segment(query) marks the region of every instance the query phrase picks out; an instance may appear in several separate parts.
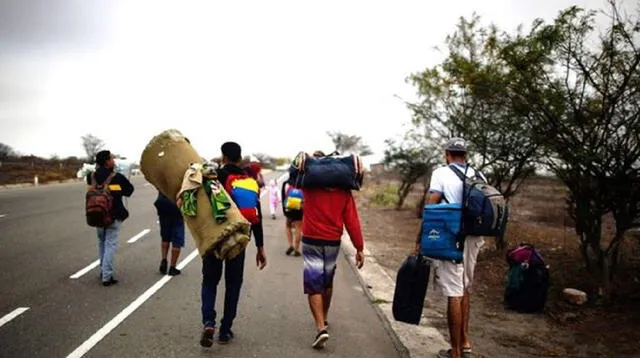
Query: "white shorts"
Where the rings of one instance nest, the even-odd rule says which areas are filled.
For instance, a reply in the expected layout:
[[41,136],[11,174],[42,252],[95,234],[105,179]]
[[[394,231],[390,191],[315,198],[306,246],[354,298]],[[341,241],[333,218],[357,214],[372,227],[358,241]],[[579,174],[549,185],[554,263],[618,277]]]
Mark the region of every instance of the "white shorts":
[[434,280],[437,286],[441,291],[444,296],[451,297],[462,297],[465,291],[471,290],[474,275],[474,271],[479,251],[484,244],[484,237],[468,236],[465,240],[463,256],[463,263],[457,264],[450,261],[432,260],[432,267],[434,270]]

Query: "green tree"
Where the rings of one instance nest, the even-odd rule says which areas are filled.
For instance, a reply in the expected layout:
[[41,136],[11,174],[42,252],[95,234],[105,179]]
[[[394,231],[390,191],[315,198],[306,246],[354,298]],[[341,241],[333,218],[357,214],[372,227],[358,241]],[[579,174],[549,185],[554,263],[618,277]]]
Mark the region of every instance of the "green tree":
[[367,156],[373,154],[372,150],[368,145],[364,143],[362,137],[355,135],[351,135],[340,132],[327,132],[327,134],[331,139],[334,145],[336,151],[340,153],[352,153],[357,154],[361,156]]
[[387,147],[384,153],[384,164],[391,168],[400,175],[401,180],[401,184],[397,190],[398,198],[396,209],[401,209],[409,193],[418,180],[427,176],[431,173],[441,154],[439,150],[433,147],[433,141],[427,141],[427,136],[415,127],[410,130],[399,140],[393,139],[389,139],[385,141]]
[[[515,106],[528,109],[533,120],[532,135],[551,152],[546,163],[569,189],[568,210],[576,224],[575,229],[580,238],[582,256],[588,269],[598,268],[605,294],[610,293],[611,284],[624,234],[638,217],[640,208],[640,106],[640,51],[637,44],[640,33],[639,17],[623,19],[615,2],[610,0],[607,15],[611,22],[606,28],[597,30],[594,17],[597,12],[584,10],[575,6],[565,10],[549,25],[537,19],[529,33],[512,36],[501,51],[510,79],[508,92]],[[603,240],[602,217],[611,212],[616,222],[616,231],[613,237]],[[598,37],[597,45],[593,46],[592,37]]]
[[418,90],[421,102],[409,104],[409,108],[413,110],[415,122],[423,124],[439,135],[443,140],[451,136],[463,137],[473,145],[469,159],[475,168],[483,172],[487,177],[491,184],[501,191],[507,200],[515,194],[523,181],[534,173],[535,165],[541,153],[540,144],[530,135],[532,125],[528,113],[514,106],[507,92],[509,79],[504,61],[499,56],[504,40],[495,26],[484,27],[480,26],[480,19],[475,13],[470,20],[461,17],[454,33],[446,38],[448,54],[444,61],[437,66],[412,75],[409,79]]
[[16,155],[16,153],[12,147],[6,144],[2,143],[0,143],[0,160],[6,160]]
[[291,162],[291,159],[290,159],[286,157],[277,157],[279,158],[275,158],[275,162],[276,166],[280,166]]

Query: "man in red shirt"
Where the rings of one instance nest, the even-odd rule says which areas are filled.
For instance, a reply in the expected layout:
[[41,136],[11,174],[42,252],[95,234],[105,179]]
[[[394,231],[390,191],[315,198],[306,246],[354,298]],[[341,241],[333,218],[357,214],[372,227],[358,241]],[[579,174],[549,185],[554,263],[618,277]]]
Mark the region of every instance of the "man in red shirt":
[[[351,192],[347,190],[328,188],[303,189],[304,203],[304,212],[302,227],[303,256],[304,260],[304,293],[308,295],[309,305],[316,324],[317,334],[312,345],[314,349],[322,349],[329,338],[327,318],[332,296],[333,281],[343,230],[345,226],[356,251],[356,267],[361,268],[364,263],[363,247],[364,243],[356,204]],[[316,151],[314,157],[325,156],[322,152]]]

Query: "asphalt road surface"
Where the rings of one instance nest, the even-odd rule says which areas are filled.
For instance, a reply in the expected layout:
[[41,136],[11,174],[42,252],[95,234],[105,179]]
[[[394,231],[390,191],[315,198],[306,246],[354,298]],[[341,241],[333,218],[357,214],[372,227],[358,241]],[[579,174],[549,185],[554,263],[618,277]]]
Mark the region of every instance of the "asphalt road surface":
[[[160,259],[159,229],[153,203],[157,192],[140,176],[132,180],[136,189],[127,203],[131,216],[122,226],[115,263],[118,285],[103,288],[98,277],[96,231],[86,225],[83,211],[85,188],[83,182],[6,190],[0,190],[0,357],[314,357],[398,357],[392,341],[362,290],[352,269],[342,255],[338,263],[333,304],[329,319],[331,337],[324,351],[314,351],[310,347],[316,331],[302,289],[302,259],[285,255],[284,221],[280,212],[276,221],[265,216],[265,244],[269,266],[260,272],[255,265],[255,247],[252,242],[247,250],[244,279],[238,315],[234,323],[235,340],[226,346],[216,344],[207,350],[198,346],[201,330],[200,301],[201,261],[189,236],[181,257],[182,275],[174,277],[163,276],[157,271]],[[225,285],[221,281],[216,308],[221,311]],[[263,210],[268,213],[267,198],[263,197]],[[267,179],[277,177],[272,173]]]

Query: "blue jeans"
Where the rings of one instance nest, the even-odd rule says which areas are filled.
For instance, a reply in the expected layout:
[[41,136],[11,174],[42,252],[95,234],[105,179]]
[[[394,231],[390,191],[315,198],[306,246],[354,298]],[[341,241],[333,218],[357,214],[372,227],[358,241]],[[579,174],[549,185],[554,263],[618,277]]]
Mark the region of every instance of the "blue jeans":
[[201,293],[203,325],[206,327],[216,327],[216,317],[215,304],[217,291],[217,287],[222,275],[223,263],[225,267],[225,288],[224,315],[221,321],[220,332],[228,333],[236,316],[241,287],[243,280],[243,275],[245,256],[245,250],[233,259],[224,261],[208,254],[203,257],[203,264],[202,271],[203,277]]
[[121,224],[121,221],[116,220],[112,225],[106,228],[97,228],[98,245],[99,257],[101,266],[102,280],[104,282],[111,280],[114,274],[113,261],[117,248],[118,236]]

